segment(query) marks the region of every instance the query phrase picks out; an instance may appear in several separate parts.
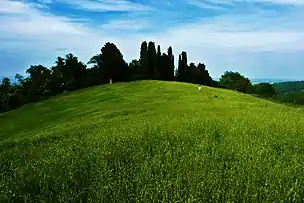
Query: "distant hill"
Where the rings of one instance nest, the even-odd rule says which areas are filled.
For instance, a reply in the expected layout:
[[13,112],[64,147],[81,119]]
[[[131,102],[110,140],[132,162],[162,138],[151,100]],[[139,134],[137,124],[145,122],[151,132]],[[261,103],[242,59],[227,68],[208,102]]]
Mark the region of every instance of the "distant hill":
[[273,86],[277,92],[276,99],[282,102],[291,103],[299,105],[304,105],[304,81],[288,81],[290,82],[286,82],[274,83]]
[[269,83],[273,84],[274,83],[278,83],[291,81],[295,81],[297,80],[283,79],[250,79],[250,80],[253,84],[260,83]]
[[88,88],[72,92],[43,101],[26,105],[16,110],[0,114],[0,178],[0,202],[198,202],[278,202],[302,202],[304,191],[304,124],[304,110],[294,108],[233,91],[203,86],[201,91],[197,91],[197,85],[185,83],[152,81],[138,81],[127,83],[118,83]]
[[291,81],[287,82],[278,82],[273,84],[274,88],[279,92],[288,93],[288,92],[303,91],[304,89],[304,81]]
[[[251,82],[251,83],[255,84],[260,83],[272,83],[270,84],[277,83],[291,81],[293,80],[287,79],[251,79],[249,78]],[[214,78],[214,80],[219,81],[220,78]]]

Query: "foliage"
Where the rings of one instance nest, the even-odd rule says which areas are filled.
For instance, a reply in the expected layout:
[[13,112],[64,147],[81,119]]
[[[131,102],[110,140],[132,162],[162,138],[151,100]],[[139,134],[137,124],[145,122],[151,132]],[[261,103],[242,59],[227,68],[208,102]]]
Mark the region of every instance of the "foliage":
[[187,63],[188,65],[187,58],[187,54],[184,50],[179,56],[178,66],[177,75],[177,81],[182,82],[186,82],[188,80],[189,76],[189,69]]
[[142,42],[140,50],[140,61],[139,59],[140,63],[142,79],[147,79],[149,78],[148,73],[148,45],[146,41],[145,41],[143,42]]
[[297,105],[304,105],[304,81],[292,81],[288,82],[274,83],[273,86],[274,87],[277,94],[275,97],[275,99],[281,102],[294,104]]
[[296,105],[304,105],[304,91],[292,91],[294,92],[284,93],[278,93],[275,97],[275,99],[279,101],[284,103],[288,103]]
[[112,82],[117,82],[124,81],[127,73],[127,65],[123,58],[123,56],[115,44],[111,43],[106,43],[104,47],[102,47],[101,52],[102,67],[103,67],[106,78],[108,80],[112,79],[114,81]]
[[273,98],[276,94],[274,87],[269,83],[258,83],[260,84],[255,84],[253,87],[253,93],[259,96]]
[[[45,99],[66,92],[101,84],[108,84],[111,78],[113,83],[149,79],[156,80],[175,81],[175,71],[173,51],[171,46],[167,49],[167,53],[162,53],[159,45],[155,49],[155,43],[151,41],[149,42],[144,41],[141,45],[140,52],[140,60],[134,59],[129,64],[125,62],[122,54],[115,44],[108,42],[101,48],[101,52],[91,57],[87,64],[91,67],[88,67],[76,57],[71,52],[64,57],[58,56],[53,67],[49,68],[41,65],[33,65],[26,71],[29,76],[25,78],[18,74],[16,76],[17,84],[11,84],[8,78],[4,79],[1,85],[0,92],[0,113],[14,109],[24,104]],[[192,69],[188,69],[186,52],[182,52],[184,72],[179,72],[178,78],[183,78],[182,81],[199,84],[210,85],[212,80],[204,64],[200,64]]]
[[[4,79],[0,87],[0,113],[18,108],[24,104],[46,99],[50,97],[63,93],[97,85],[108,84],[111,80],[113,83],[140,80],[152,80],[175,81],[197,84],[208,86],[224,88],[235,90],[240,92],[253,94],[265,97],[273,97],[273,88],[266,84],[260,84],[253,87],[249,79],[237,72],[228,71],[223,74],[219,82],[212,80],[204,62],[196,64],[192,63],[188,64],[188,57],[185,51],[179,54],[178,66],[175,70],[173,50],[171,46],[167,48],[167,53],[162,53],[159,44],[156,49],[155,42],[148,42],[144,41],[141,45],[140,50],[140,60],[134,59],[128,64],[124,59],[122,54],[118,48],[114,43],[107,42],[101,49],[100,53],[92,56],[88,62],[89,67],[80,61],[71,52],[64,57],[58,56],[53,67],[48,68],[41,65],[32,65],[26,71],[29,76],[25,78],[17,73],[16,77],[17,83],[12,85],[7,77]],[[277,100],[295,103],[302,104],[302,98],[301,94],[294,94],[282,95],[276,98]],[[282,85],[289,89],[290,83],[282,84],[275,84],[274,89],[282,88]],[[298,82],[294,88],[298,89],[303,87],[303,83]]]
[[135,81],[133,80],[138,80],[142,79],[141,70],[141,68],[140,61],[136,59],[134,59],[129,63],[128,68],[128,72],[129,72],[131,77],[130,80]]
[[85,90],[80,90],[37,103],[27,105],[20,109],[0,115],[1,130],[0,135],[0,202],[302,202],[304,192],[304,150],[303,135],[304,111],[246,95],[215,88],[202,87],[203,92],[197,92],[196,85],[181,83],[153,81],[141,81],[129,83],[124,83],[92,87]]
[[228,89],[235,90],[244,93],[252,93],[253,88],[251,83],[250,80],[239,73],[238,72],[226,71],[221,77],[219,82],[220,86],[224,87]]
[[297,91],[303,91],[304,89],[304,81],[289,81],[291,82],[286,82],[274,83],[273,85],[275,89],[278,93],[287,93]]

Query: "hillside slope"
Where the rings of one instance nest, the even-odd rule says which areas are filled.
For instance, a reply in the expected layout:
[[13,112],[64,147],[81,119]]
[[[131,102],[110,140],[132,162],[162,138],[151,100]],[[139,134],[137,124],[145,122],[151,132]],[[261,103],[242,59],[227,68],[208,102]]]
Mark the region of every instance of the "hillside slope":
[[27,105],[20,109],[0,115],[0,197],[0,201],[52,201],[61,202],[87,200],[94,202],[100,201],[123,202],[185,201],[252,201],[299,201],[304,199],[304,111],[231,91],[207,87],[203,87],[201,92],[197,91],[196,85],[172,82],[148,81],[131,82],[93,87],[53,98],[39,103]]

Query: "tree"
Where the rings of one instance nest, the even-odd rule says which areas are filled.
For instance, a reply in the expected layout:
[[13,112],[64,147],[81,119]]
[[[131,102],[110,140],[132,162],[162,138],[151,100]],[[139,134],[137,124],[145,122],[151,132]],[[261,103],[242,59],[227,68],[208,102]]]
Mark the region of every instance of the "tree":
[[199,74],[200,76],[198,80],[199,84],[205,85],[208,86],[212,86],[212,81],[213,81],[209,74],[208,70],[206,69],[206,65],[202,63],[199,63],[197,67],[198,71],[199,69]]
[[136,59],[134,59],[129,63],[128,68],[128,70],[130,74],[130,80],[138,80],[142,79],[141,70],[141,68],[140,61]]
[[103,67],[103,61],[102,56],[101,54],[97,54],[92,57],[91,58],[87,64],[93,64],[93,67],[87,70],[87,85],[90,86],[94,85],[105,84],[109,82],[106,76],[106,75],[105,71]]
[[71,53],[70,53],[65,56],[64,72],[64,76],[65,90],[75,90],[85,86],[85,80],[81,76],[85,75],[86,70],[86,66],[81,62],[78,61],[78,58]]
[[146,41],[142,42],[140,50],[140,67],[142,78],[145,79],[149,78],[148,73],[148,45]]
[[254,88],[253,87],[254,91],[254,95],[255,94],[259,96],[266,97],[274,97],[276,94],[276,92],[273,86],[269,83],[260,83],[258,84],[257,84],[253,86]]
[[27,95],[25,90],[26,86],[29,86],[30,84],[27,78],[26,80],[22,75],[18,74],[15,75],[15,80],[17,81],[14,85],[14,91],[12,95],[11,94],[10,103],[10,109],[14,109],[18,107],[27,102],[27,100],[26,95]]
[[188,67],[187,53],[184,51],[181,53],[182,57],[182,62],[183,72],[184,76],[183,77],[185,82],[189,81],[189,75],[190,77],[189,73],[190,74]]
[[127,77],[127,65],[123,58],[123,56],[120,51],[116,46],[115,44],[107,42],[102,48],[101,51],[101,58],[104,70],[104,72],[108,80],[108,82],[111,78],[113,82],[117,82],[124,81]]
[[9,88],[10,88],[11,84],[11,82],[9,78],[5,77],[4,79],[3,77],[2,84],[2,88],[4,88],[7,92]]
[[10,110],[9,101],[10,103],[10,99],[11,87],[12,89],[11,83],[9,78],[3,78],[2,83],[0,86],[0,112],[4,112]]
[[157,70],[156,58],[156,54],[155,43],[151,41],[148,44],[148,56],[147,54],[148,60],[148,71],[149,79],[155,79],[157,74],[156,68]]
[[206,68],[205,64],[200,63],[196,66],[194,63],[190,63],[188,67],[189,74],[188,79],[187,81],[191,83],[204,85],[209,86],[213,85],[212,84],[212,79],[209,74],[208,70],[206,70]]
[[88,62],[87,64],[91,64],[95,65],[92,67],[96,68],[100,68],[101,70],[102,66],[102,62],[103,63],[102,59],[102,55],[101,54],[97,54],[97,55],[92,56]]
[[176,77],[177,81],[180,81],[181,83],[182,79],[182,73],[183,71],[181,55],[179,54],[178,64],[178,68],[176,72]]
[[169,81],[173,81],[174,79],[174,57],[172,47],[170,46],[167,51],[167,53],[170,63],[169,62],[168,73],[168,77],[169,75],[168,79]]
[[188,70],[189,68],[189,71],[188,82],[196,84],[200,84],[200,80],[199,79],[201,75],[202,77],[202,74],[198,69],[195,64],[191,62],[189,65]]
[[48,68],[41,65],[33,65],[25,71],[30,75],[30,80],[29,95],[28,95],[30,100],[36,101],[44,97],[47,91],[47,80],[49,77],[51,73],[51,72]]
[[57,57],[57,59],[55,62],[55,67],[54,65],[51,69],[51,79],[48,85],[51,90],[54,94],[62,93],[66,88],[66,86],[67,74],[65,68],[65,59],[61,57]]
[[179,57],[179,62],[177,74],[177,80],[181,82],[188,82],[189,80],[190,75],[188,74],[190,74],[187,63],[187,53],[183,51]]
[[213,80],[212,79],[211,86],[214,87],[221,88],[220,83],[219,85],[219,81]]
[[160,45],[158,45],[157,48],[157,56],[160,57],[161,57],[161,52]]
[[168,55],[169,56],[173,56],[173,51],[171,46],[170,45],[167,51]]
[[40,65],[32,65],[25,71],[29,76],[26,78],[17,73],[15,77],[18,82],[12,85],[9,79],[5,78],[0,86],[0,111],[5,111],[16,108],[21,105],[29,102],[36,101],[47,98],[50,96],[55,95],[64,91],[65,90],[74,90],[85,87],[87,86],[86,81],[87,72],[86,67],[82,62],[78,61],[77,57],[70,53],[71,54],[67,54],[65,58],[59,57],[58,56],[57,60],[51,70],[44,66]]
[[153,76],[154,74],[154,79],[160,80],[164,80],[165,79],[164,75],[165,77],[165,71],[164,69],[166,68],[164,63],[165,61],[163,59],[161,52],[160,45],[157,46],[157,51],[155,59],[155,64],[154,71]]
[[249,79],[236,72],[226,72],[221,76],[220,81],[213,81],[204,63],[198,63],[197,65],[193,63],[188,64],[187,53],[184,51],[179,54],[178,67],[175,71],[173,51],[171,46],[167,48],[167,53],[161,53],[161,48],[159,44],[155,49],[155,43],[151,41],[148,43],[145,41],[141,43],[140,52],[140,60],[134,59],[128,64],[124,61],[122,54],[115,44],[108,42],[102,47],[100,53],[91,57],[87,64],[93,65],[89,68],[75,57],[71,52],[64,57],[58,57],[54,65],[50,70],[42,65],[32,66],[26,71],[30,76],[25,78],[17,73],[16,77],[17,83],[12,85],[9,79],[5,77],[0,86],[0,111],[12,109],[25,103],[41,99],[67,91],[71,91],[90,86],[109,83],[110,79],[114,82],[138,80],[143,79],[154,79],[171,81],[176,80],[182,82],[187,82],[204,85],[231,89],[246,93],[253,93],[260,96],[273,97],[275,93],[272,85],[262,83],[253,87]]
[[21,75],[17,73],[15,76],[15,78],[18,84],[22,84],[23,80],[24,82],[24,77]]
[[222,87],[224,87],[228,89],[234,90],[245,93],[251,93],[252,91],[252,85],[249,79],[245,77],[239,73],[238,72],[226,71],[221,77],[219,83]]

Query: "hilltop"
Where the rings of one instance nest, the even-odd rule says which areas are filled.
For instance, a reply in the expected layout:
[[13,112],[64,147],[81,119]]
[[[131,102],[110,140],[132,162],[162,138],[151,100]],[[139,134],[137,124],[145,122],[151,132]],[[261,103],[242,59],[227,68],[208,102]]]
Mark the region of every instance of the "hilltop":
[[237,201],[256,202],[302,201],[304,192],[304,177],[302,172],[304,167],[304,112],[301,110],[233,91],[203,86],[202,91],[198,93],[196,85],[186,83],[151,81],[138,81],[91,87],[75,91],[40,102],[28,104],[19,109],[1,114],[0,119],[1,126],[0,137],[0,202],[25,200],[35,202],[49,201],[62,202],[72,201],[107,202],[150,202],[163,201],[216,202]]

